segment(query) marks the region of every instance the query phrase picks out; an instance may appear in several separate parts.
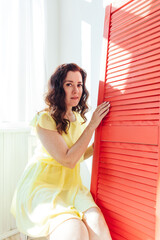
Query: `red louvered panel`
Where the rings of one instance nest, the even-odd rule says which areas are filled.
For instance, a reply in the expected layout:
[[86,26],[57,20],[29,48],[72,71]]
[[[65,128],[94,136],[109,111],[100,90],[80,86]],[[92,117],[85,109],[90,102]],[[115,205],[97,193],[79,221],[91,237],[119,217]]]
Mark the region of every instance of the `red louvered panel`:
[[134,149],[132,150],[137,150],[138,153],[140,151],[153,152],[158,154],[158,151],[157,146],[151,145],[147,145],[131,144],[133,145],[126,143],[122,143],[120,142],[114,143],[114,147],[112,143],[106,142],[108,143],[101,141],[101,147],[106,147],[110,148],[114,149],[112,148],[126,149],[130,150]]
[[[117,177],[122,178],[133,181],[134,182],[144,183],[146,185],[157,186],[157,180],[155,179],[146,178],[143,176],[136,175],[131,174],[127,171],[128,172],[120,171],[120,169],[117,171],[115,171],[111,169],[107,169],[107,175],[109,175],[112,180],[113,175],[115,177]],[[102,168],[99,168],[99,174],[103,174],[103,177],[106,173],[106,169]],[[132,189],[128,188],[130,189],[127,190],[134,194],[134,190],[133,192]],[[147,195],[151,197],[152,200],[152,195]],[[140,192],[137,194],[141,194]]]
[[[114,42],[118,37],[118,41],[122,41],[121,40],[119,37],[119,33],[121,37],[124,37],[124,42],[132,37],[134,37],[133,38],[139,34],[142,34],[145,30],[149,31],[153,29],[154,28],[159,27],[158,23],[159,19],[160,10],[158,10],[159,11],[154,12],[147,18],[145,17],[140,20],[139,19],[135,21],[131,19],[131,21],[126,21],[128,26],[127,26],[124,24],[121,25],[121,28],[117,29],[115,29],[112,31],[111,32],[111,41],[113,41]],[[143,29],[141,28],[141,24],[143,24]],[[135,29],[136,31],[136,32],[134,31]],[[160,9],[160,7],[158,8]],[[131,35],[128,35],[129,34]]]
[[153,102],[158,104],[159,98],[159,96],[155,96],[153,97],[142,97],[138,99],[134,99],[134,98],[130,100],[127,100],[127,104],[126,101],[120,100],[122,101],[112,101],[112,107],[115,106],[122,106],[127,105],[127,106],[131,104],[137,104],[133,106],[136,107],[138,103],[149,103]]
[[[123,95],[126,94],[136,93],[140,92],[144,92],[149,91],[151,86],[150,85],[148,86],[137,86],[139,87],[133,86],[131,88],[129,84],[126,89],[124,86],[117,87],[119,88],[117,89],[116,89],[112,87],[111,89],[111,85],[109,89],[108,88],[104,89],[106,90],[106,97],[107,95],[110,96],[112,92],[112,95],[113,97],[118,95],[119,97],[119,91],[123,91],[124,89]],[[156,83],[158,84],[152,84],[152,90],[156,90],[158,89],[159,91],[160,87],[160,83]]]
[[[157,37],[159,33],[156,33],[156,35],[154,39],[149,41],[150,43],[149,45],[148,41],[140,43],[137,43],[137,45],[132,47],[131,46],[129,47],[131,48],[127,49],[133,52],[136,52],[136,54],[133,54],[133,57],[136,57],[137,55],[141,55],[142,53],[141,49],[139,48],[142,47],[147,51],[151,50],[149,51],[153,50],[152,51],[156,49],[156,54],[158,54],[158,50],[157,49],[158,45],[160,42],[160,41],[159,37]],[[124,55],[124,53],[129,54],[125,56],[125,58],[130,56],[130,53],[128,51],[124,52],[126,51],[123,49],[113,49],[112,52],[110,48],[111,53],[109,53],[109,57],[112,59],[114,59],[116,55],[117,56],[119,57]],[[128,41],[124,44],[127,46],[128,46]],[[151,44],[154,46],[150,47],[150,45]],[[132,59],[135,60],[134,58]]]
[[[110,59],[110,66],[109,64],[108,69],[113,68],[116,66],[117,66],[125,64],[130,63],[130,64],[136,62],[134,61],[140,60],[146,58],[144,59],[148,60],[148,57],[153,56],[155,56],[156,59],[156,55],[160,52],[158,52],[158,45],[157,48],[153,49],[151,50],[153,51],[145,52],[141,55],[137,55],[139,54],[133,56],[133,53],[132,55],[132,59],[130,59],[131,55],[130,53],[126,53],[125,55],[119,56],[119,60],[118,63],[116,58]],[[152,32],[150,32],[151,37],[152,36]],[[158,30],[159,33],[160,29],[160,27]],[[125,44],[128,45],[128,44],[129,43]],[[149,75],[145,76],[148,77],[148,76]],[[135,40],[136,42],[136,39]]]
[[124,159],[125,155],[127,160],[129,155],[129,157],[130,157],[128,161],[140,162],[145,164],[154,165],[158,166],[157,160],[158,154],[151,152],[137,151],[125,149],[119,149],[111,147],[110,148],[108,147],[109,145],[107,143],[106,147],[105,147],[101,147],[100,156],[102,159],[103,157],[110,158],[108,157],[113,158]]
[[[149,230],[146,227],[130,220],[131,219],[126,219],[126,217],[124,217],[106,209],[102,207],[102,210],[104,214],[105,212],[106,221],[110,224],[108,225],[112,224],[112,226],[123,231],[124,231],[125,228],[125,231],[130,232],[133,234],[132,238],[128,238],[131,239],[145,239],[149,240],[153,239],[148,235],[152,235],[153,233],[153,231],[149,231],[149,234],[146,233],[146,230]],[[113,234],[113,236],[116,236],[118,234]],[[119,238],[112,238],[115,239],[119,240]],[[122,235],[124,236],[124,234],[122,231]],[[116,229],[114,227],[115,231],[116,233]],[[112,218],[110,217],[112,214]],[[125,237],[124,239],[126,239]],[[138,229],[140,230],[137,230]]]
[[[105,157],[107,158],[101,157],[100,159],[100,163],[104,164],[106,165],[107,163],[107,167],[114,165],[112,164],[126,167],[130,168],[128,167],[135,169],[133,168],[138,169],[140,169],[144,171],[148,171],[154,173],[154,172],[157,173],[157,168],[158,167],[149,165],[136,163],[134,161],[136,161],[136,160],[132,158],[132,160],[129,161],[128,158],[131,158],[127,156],[127,161],[123,161],[126,159],[122,157],[124,156],[118,156],[117,154],[113,155],[115,154],[109,154]],[[133,163],[132,161],[133,160]]]
[[116,77],[110,80],[108,78],[107,83],[111,83],[115,82],[122,81],[122,80],[126,82],[126,81],[130,80],[131,81],[137,81],[142,80],[142,81],[147,79],[151,79],[155,77],[158,77],[159,79],[160,73],[160,72],[158,68],[154,69],[152,69],[152,71],[146,74],[134,76],[131,79],[130,76],[126,75],[121,75],[123,76]]
[[[130,220],[139,224],[139,227],[136,228],[139,230],[141,229],[141,225],[145,227],[146,229],[146,233],[151,234],[153,234],[154,233],[155,223],[151,221],[148,220],[148,218],[146,218],[143,216],[143,212],[139,212],[137,213],[137,210],[133,208],[132,209],[128,209],[126,205],[122,204],[120,205],[118,201],[111,199],[108,198],[104,199],[103,197],[99,196],[97,202],[105,208],[110,210],[111,211],[116,213],[126,218],[126,221],[125,221],[127,224],[127,219],[131,219]],[[117,231],[118,233],[118,228]],[[154,239],[153,237],[152,239]],[[138,214],[139,213],[139,216]],[[125,232],[125,229],[124,230]]]
[[120,126],[122,127],[116,126],[104,126],[102,127],[101,140],[105,141],[116,142],[126,142],[135,143],[150,144],[154,144],[154,145],[158,144],[158,127],[156,126],[149,126],[151,127],[143,126],[131,126],[133,127],[127,126]]
[[92,172],[91,191],[95,200],[103,212],[111,233],[113,240],[160,240],[160,151],[160,17],[160,0],[134,0],[126,2],[117,9],[107,6],[104,24],[104,55],[106,59],[103,58],[102,69],[105,73],[101,78],[99,90],[98,105],[104,101],[109,101],[111,105],[110,111],[96,131],[95,136],[95,146]]
[[[117,205],[121,208],[125,208],[126,211],[130,211],[133,212],[133,215],[136,211],[136,215],[140,215],[138,216],[145,218],[143,219],[148,219],[148,217],[150,221],[155,222],[154,209],[144,205],[144,204],[139,203],[134,201],[127,198],[125,193],[123,193],[123,196],[119,195],[117,195],[114,193],[109,192],[107,188],[107,192],[104,191],[99,189],[98,193],[99,197],[99,199],[101,199],[106,202],[110,202],[114,205],[115,201],[116,203],[118,202],[119,204]],[[116,201],[114,200],[116,195],[117,198]]]
[[[146,10],[150,10],[154,7],[157,6],[157,2],[158,2],[157,0],[153,0],[151,6],[151,1],[141,0],[142,1],[135,0],[137,1],[133,1],[128,4],[121,9],[124,11],[118,11],[118,9],[117,8],[117,12],[115,12],[112,16],[113,21],[110,23],[113,25],[115,25],[115,27],[119,27],[119,24],[115,24],[117,23],[115,22],[121,19],[122,19],[121,24],[124,20],[125,22],[127,18],[132,18],[134,17],[133,13],[137,13],[137,11],[142,10],[145,14],[146,17]],[[129,12],[130,14],[127,13]]]
[[[153,193],[150,191],[154,190],[154,192],[156,191],[156,187],[154,188],[151,186],[137,182],[133,182],[133,181],[117,177],[112,176],[107,174],[107,177],[104,178],[103,176],[99,178],[99,187],[98,192],[102,187],[102,191],[111,192],[116,194],[117,195],[123,196],[123,194],[125,195],[127,199],[130,199],[135,201],[136,202],[143,204],[144,206],[148,206],[152,208],[152,211],[155,206],[155,200],[151,200],[147,198],[145,198],[145,205],[144,202],[144,196],[134,195],[131,193],[127,191],[124,191],[124,189],[120,189],[115,187],[116,188],[110,187],[108,185],[108,181],[111,181],[111,185],[113,181],[115,183],[119,181],[119,184],[127,186],[130,186],[130,188],[135,188],[143,191]],[[104,189],[104,185],[106,186]],[[101,183],[103,184],[100,184]]]

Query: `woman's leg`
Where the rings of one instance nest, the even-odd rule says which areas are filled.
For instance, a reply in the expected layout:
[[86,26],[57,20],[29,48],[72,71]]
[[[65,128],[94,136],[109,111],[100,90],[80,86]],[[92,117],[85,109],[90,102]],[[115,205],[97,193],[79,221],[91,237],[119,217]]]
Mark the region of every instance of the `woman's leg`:
[[50,235],[49,238],[49,240],[82,240],[89,240],[89,236],[88,231],[85,225],[82,220],[76,219],[68,219],[57,227],[56,228]]
[[112,240],[109,230],[102,213],[101,212],[99,208],[94,207],[89,209],[84,212],[84,216],[83,220],[88,230],[89,234],[89,239],[92,240]]

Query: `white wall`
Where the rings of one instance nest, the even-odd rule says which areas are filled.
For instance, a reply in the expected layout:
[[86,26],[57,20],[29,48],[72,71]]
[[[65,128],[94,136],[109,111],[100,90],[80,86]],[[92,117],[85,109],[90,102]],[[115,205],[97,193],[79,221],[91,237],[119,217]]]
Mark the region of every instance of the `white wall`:
[[60,46],[59,41],[59,32],[60,26],[59,17],[59,13],[60,9],[59,8],[59,4],[58,0],[47,0],[44,5],[45,9],[45,52],[46,72],[46,79],[50,79],[49,78],[59,63],[59,50]]

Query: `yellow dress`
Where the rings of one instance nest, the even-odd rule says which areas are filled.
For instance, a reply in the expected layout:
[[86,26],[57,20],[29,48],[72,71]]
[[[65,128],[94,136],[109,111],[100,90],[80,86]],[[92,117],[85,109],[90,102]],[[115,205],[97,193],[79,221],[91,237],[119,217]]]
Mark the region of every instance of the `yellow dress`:
[[[19,181],[13,197],[11,209],[12,214],[15,215],[17,227],[20,232],[32,237],[36,237],[47,236],[56,227],[67,219],[74,218],[83,219],[83,212],[92,207],[97,207],[89,191],[82,183],[80,172],[80,162],[83,161],[84,155],[81,158],[73,169],[67,168],[56,161],[47,151],[41,143],[37,148],[34,155],[26,167]],[[80,123],[84,121],[79,114],[75,112],[76,122],[71,122],[67,134],[63,133],[62,135],[69,148],[75,143],[82,133],[86,125]],[[42,112],[37,114],[32,124],[35,128],[38,123],[43,128],[52,130],[56,130],[56,124],[48,112]]]

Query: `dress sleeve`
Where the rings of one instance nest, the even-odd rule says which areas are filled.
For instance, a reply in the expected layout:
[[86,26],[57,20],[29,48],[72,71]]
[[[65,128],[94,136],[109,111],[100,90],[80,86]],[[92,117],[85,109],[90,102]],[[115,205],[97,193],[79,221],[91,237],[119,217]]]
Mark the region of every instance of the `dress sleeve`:
[[36,114],[36,115],[31,122],[31,124],[30,125],[34,127],[38,126],[36,125],[39,124],[39,126],[46,129],[51,130],[57,131],[56,124],[55,120],[46,112],[41,112],[43,113]]

